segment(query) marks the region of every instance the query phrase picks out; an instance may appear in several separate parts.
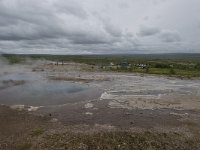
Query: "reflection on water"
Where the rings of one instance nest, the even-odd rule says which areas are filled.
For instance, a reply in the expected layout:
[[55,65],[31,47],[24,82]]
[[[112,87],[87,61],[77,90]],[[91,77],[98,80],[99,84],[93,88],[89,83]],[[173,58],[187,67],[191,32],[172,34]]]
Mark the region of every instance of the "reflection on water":
[[16,81],[21,80],[25,80],[29,81],[32,80],[36,80],[40,78],[40,76],[36,74],[32,73],[14,73],[10,74],[5,74],[1,76],[0,75],[0,80],[12,80]]
[[30,82],[23,85],[14,86],[0,91],[0,103],[7,104],[18,104],[37,105],[43,105],[60,104],[65,103],[71,101],[70,96],[76,93],[80,93],[88,90],[88,87],[80,84],[67,82],[55,81],[39,81],[41,82],[33,81],[35,82]]
[[[45,80],[41,78],[39,78],[33,74],[8,74],[10,75],[1,76],[0,81],[2,84],[9,83],[7,87],[8,88],[4,88],[0,89],[0,102],[1,104],[12,105],[19,105],[19,104],[35,106],[54,105],[69,103],[85,100],[89,98],[93,98],[98,93],[97,89],[93,88],[90,88],[88,85],[84,84],[75,83],[64,81],[55,81]],[[11,82],[12,80],[12,83],[17,83],[20,81],[25,81],[25,84],[10,84]]]

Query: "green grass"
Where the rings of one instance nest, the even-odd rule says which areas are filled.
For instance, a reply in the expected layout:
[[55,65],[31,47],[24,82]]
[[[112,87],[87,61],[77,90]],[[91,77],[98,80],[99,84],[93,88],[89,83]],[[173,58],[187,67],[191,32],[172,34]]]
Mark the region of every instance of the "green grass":
[[18,149],[21,150],[30,150],[32,146],[32,144],[28,143],[27,143],[23,145]]
[[34,136],[39,136],[44,133],[44,129],[40,128],[36,128],[38,129],[34,129],[31,134],[34,138]]
[[17,55],[10,55],[6,57],[6,58],[10,64],[16,64],[20,63],[25,62],[25,58],[23,57],[21,57]]
[[167,69],[163,68],[165,69],[161,68],[150,68],[148,73],[151,74],[156,74],[163,75],[167,75],[171,74],[170,71],[170,69]]

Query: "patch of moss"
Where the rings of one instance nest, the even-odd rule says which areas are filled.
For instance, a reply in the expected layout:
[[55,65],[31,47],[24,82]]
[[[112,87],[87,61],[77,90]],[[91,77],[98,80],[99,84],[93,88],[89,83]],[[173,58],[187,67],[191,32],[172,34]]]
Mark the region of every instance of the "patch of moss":
[[28,143],[27,143],[23,145],[18,149],[21,150],[29,150],[32,146],[32,144]]
[[38,136],[44,133],[44,129],[40,128],[36,128],[38,129],[33,130],[31,134],[33,137],[36,136]]

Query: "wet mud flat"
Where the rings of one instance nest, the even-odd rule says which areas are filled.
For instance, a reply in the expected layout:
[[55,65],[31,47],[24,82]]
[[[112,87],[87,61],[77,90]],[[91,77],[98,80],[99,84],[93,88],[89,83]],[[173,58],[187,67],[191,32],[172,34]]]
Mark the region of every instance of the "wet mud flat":
[[[101,148],[99,149],[114,149],[122,149],[121,145],[128,149],[138,148],[143,149],[151,147],[155,149],[177,149],[198,149],[200,126],[200,80],[196,79],[192,80],[183,80],[172,78],[153,76],[143,76],[136,74],[97,72],[99,71],[92,72],[88,70],[86,65],[76,64],[72,64],[56,66],[51,64],[43,64],[38,66],[39,70],[34,65],[34,72],[32,66],[27,67],[20,72],[9,72],[9,70],[0,74],[0,103],[4,105],[0,107],[0,117],[2,122],[0,132],[1,148],[6,149],[18,149],[23,148],[32,149],[50,149],[51,145],[55,149],[69,148],[73,149],[77,149],[77,145],[82,149],[91,149],[93,137],[95,137],[93,144],[93,149]],[[110,139],[111,145],[102,139]],[[120,141],[120,136],[125,136],[124,141]],[[135,140],[136,145],[128,146]],[[153,144],[149,141],[158,141],[158,143]],[[66,142],[72,138],[75,142]],[[148,147],[139,147],[140,143]],[[103,143],[95,143],[95,139]],[[118,148],[112,146],[120,145]],[[116,140],[118,143],[111,143]],[[19,141],[15,140],[17,136]],[[86,136],[88,140],[84,141]],[[127,142],[126,146],[122,144]],[[154,147],[157,144],[159,147]]]

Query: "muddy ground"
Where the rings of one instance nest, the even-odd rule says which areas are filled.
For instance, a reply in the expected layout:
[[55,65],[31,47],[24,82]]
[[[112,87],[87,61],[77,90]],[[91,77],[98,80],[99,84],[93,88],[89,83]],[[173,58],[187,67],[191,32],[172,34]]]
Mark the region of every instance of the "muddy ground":
[[[3,104],[0,108],[0,149],[198,149],[199,144],[200,124],[200,79],[183,80],[170,77],[135,74],[104,72],[99,72],[98,68],[82,64],[69,63],[62,65],[55,65],[54,62],[39,62],[39,63],[23,65],[5,65],[1,68],[0,75],[0,103]],[[72,89],[68,87],[69,93],[61,92],[55,89],[63,90],[63,83],[68,85],[74,83]],[[46,84],[52,82],[59,87],[43,90]]]

